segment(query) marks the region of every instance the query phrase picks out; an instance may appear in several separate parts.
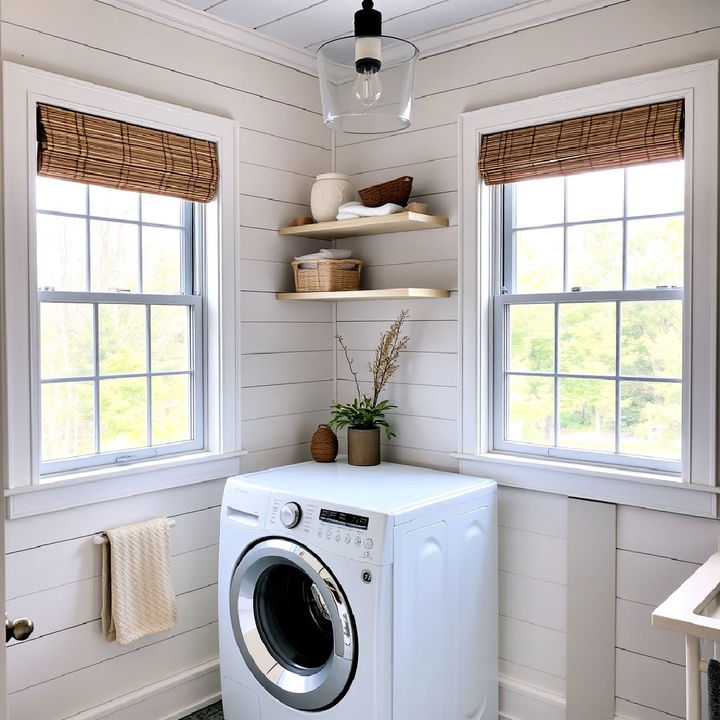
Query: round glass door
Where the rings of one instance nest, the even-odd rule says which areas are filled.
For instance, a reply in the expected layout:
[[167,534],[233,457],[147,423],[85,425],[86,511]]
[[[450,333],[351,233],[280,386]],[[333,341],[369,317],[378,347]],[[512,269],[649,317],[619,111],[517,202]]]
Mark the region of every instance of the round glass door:
[[340,585],[316,555],[303,545],[279,538],[272,538],[260,542],[248,549],[236,566],[231,583],[230,606],[233,629],[237,644],[250,670],[261,685],[285,705],[302,710],[322,710],[338,702],[346,692],[354,674],[356,663],[356,632],[349,605]]

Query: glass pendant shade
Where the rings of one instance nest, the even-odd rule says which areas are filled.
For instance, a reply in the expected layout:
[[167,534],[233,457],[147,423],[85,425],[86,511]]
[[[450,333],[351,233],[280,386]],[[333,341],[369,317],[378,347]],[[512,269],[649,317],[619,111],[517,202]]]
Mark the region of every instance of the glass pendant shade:
[[[402,130],[410,125],[410,120],[416,64],[419,52],[415,45],[410,42],[389,36],[363,37],[349,36],[327,42],[320,47],[317,54],[324,124],[332,129],[349,133],[382,133]],[[368,54],[382,59],[380,69],[369,63],[358,72],[356,60]]]

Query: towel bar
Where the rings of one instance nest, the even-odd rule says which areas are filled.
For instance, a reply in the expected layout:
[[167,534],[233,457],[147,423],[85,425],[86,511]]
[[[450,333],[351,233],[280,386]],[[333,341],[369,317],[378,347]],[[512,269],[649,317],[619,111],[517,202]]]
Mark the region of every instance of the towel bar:
[[[92,536],[92,540],[95,545],[101,545],[107,542],[107,537],[104,533],[100,533]],[[176,521],[173,519],[169,519],[168,524],[169,522],[169,527],[173,527],[176,525]]]

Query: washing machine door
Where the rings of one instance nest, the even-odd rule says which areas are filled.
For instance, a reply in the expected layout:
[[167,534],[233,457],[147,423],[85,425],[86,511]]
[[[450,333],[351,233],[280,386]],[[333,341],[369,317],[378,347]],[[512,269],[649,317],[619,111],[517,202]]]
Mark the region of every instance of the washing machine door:
[[230,611],[235,639],[248,667],[261,685],[283,704],[300,710],[313,711],[325,709],[337,703],[344,695],[353,679],[357,660],[356,628],[348,602],[338,582],[318,557],[303,545],[281,538],[267,538],[250,547],[241,558],[234,571],[230,592]]

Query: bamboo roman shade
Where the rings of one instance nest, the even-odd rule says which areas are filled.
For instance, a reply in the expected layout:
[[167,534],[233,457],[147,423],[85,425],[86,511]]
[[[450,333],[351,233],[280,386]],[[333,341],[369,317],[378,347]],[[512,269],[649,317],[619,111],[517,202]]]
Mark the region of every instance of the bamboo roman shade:
[[530,127],[510,130],[482,136],[479,162],[480,176],[486,185],[510,183],[533,178],[569,175],[596,170],[604,170],[659,161],[677,160],[683,158],[683,100],[669,101],[576,118]]
[[219,174],[216,143],[210,141],[193,138],[44,104],[38,104],[38,175],[126,190],[172,196],[195,202],[209,202],[216,196]]

